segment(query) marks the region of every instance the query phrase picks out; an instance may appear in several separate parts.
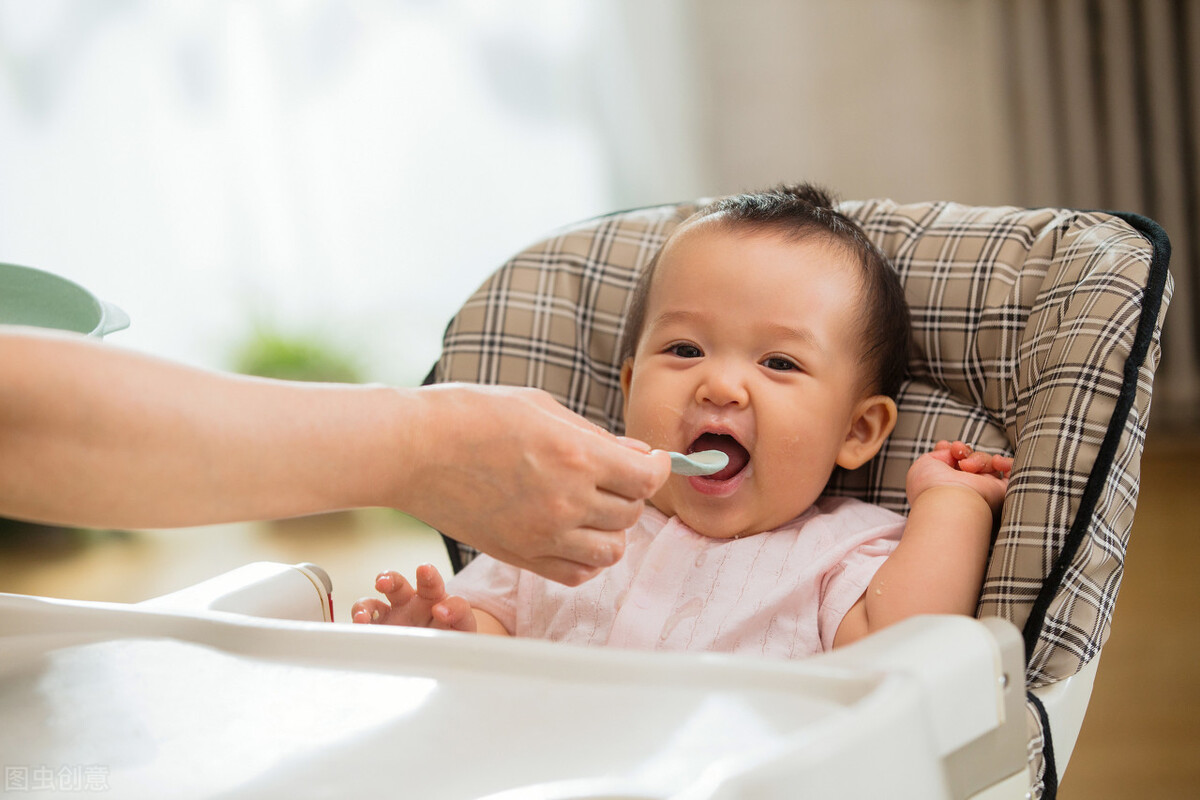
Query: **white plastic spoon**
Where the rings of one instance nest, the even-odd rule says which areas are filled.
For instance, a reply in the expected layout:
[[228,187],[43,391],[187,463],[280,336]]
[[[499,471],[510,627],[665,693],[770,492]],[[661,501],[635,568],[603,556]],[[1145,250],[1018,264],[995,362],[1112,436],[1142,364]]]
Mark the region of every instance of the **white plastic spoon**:
[[686,454],[669,452],[672,472],[684,476],[702,476],[714,474],[727,466],[729,459],[727,454],[719,450],[709,450]]

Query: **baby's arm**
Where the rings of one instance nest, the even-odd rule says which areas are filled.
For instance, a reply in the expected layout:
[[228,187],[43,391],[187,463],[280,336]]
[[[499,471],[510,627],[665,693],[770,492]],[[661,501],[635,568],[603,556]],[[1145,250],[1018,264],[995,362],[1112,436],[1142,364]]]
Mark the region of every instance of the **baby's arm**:
[[382,573],[377,577],[375,587],[387,598],[387,602],[373,598],[365,598],[356,602],[350,611],[354,623],[385,624],[507,635],[509,633],[497,619],[486,612],[472,608],[464,598],[447,594],[444,581],[435,566],[426,563],[416,570],[417,585],[415,589],[403,576],[391,571]]
[[966,444],[940,442],[934,451],[919,458],[909,470],[906,487],[911,509],[900,544],[875,574],[866,591],[845,616],[835,636],[834,647],[850,643],[870,633],[911,616],[930,613],[974,614],[982,585],[994,519],[1002,505],[1012,464],[1009,458],[973,452]]

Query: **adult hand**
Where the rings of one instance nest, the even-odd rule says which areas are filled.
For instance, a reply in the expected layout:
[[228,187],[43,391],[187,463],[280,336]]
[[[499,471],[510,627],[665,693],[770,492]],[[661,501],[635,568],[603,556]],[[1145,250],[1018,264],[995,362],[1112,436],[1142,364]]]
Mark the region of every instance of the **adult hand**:
[[670,474],[669,457],[662,451],[653,452],[643,443],[615,437],[573,413],[540,390],[506,387],[447,384],[413,390],[414,425],[403,458],[411,459],[408,472],[398,482],[401,495],[394,504],[446,534],[499,559],[568,585],[578,585],[617,561],[624,553],[625,531],[637,520],[645,500],[658,490]]

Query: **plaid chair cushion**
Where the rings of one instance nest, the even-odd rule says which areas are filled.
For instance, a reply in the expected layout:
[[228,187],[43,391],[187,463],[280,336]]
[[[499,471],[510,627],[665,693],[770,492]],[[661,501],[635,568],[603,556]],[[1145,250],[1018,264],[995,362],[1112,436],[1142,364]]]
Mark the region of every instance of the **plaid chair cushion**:
[[[900,422],[879,455],[859,470],[834,473],[826,492],[859,497],[905,513],[905,476],[911,462],[941,439],[963,439],[986,451],[1013,455],[1014,469],[977,613],[1005,618],[1025,630],[1029,688],[1070,677],[1097,654],[1107,637],[1134,511],[1161,321],[1171,289],[1164,241],[1149,242],[1162,231],[1146,219],[1067,210],[972,207],[948,203],[897,204],[881,200],[844,203],[840,209],[856,220],[892,260],[904,283],[914,322],[915,353],[899,398]],[[501,268],[469,299],[447,329],[434,380],[539,386],[579,414],[614,432],[623,431],[617,357],[626,306],[639,274],[671,231],[699,207],[703,201],[617,213],[569,227],[523,251]],[[1039,796],[1046,773],[1044,714],[1030,697],[1030,762]]]

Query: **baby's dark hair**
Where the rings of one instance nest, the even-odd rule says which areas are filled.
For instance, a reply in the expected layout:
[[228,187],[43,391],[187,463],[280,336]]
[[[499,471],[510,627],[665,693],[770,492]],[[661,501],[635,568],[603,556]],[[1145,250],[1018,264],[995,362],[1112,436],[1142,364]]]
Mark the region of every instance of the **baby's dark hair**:
[[[775,232],[793,242],[817,237],[842,246],[859,263],[862,273],[861,357],[869,392],[896,397],[906,372],[910,349],[911,333],[910,313],[898,276],[885,255],[872,243],[858,224],[834,208],[835,200],[827,191],[806,183],[794,185],[781,185],[773,189],[722,198],[702,208],[686,221],[685,225],[707,218],[717,218],[728,228]],[[662,252],[661,248],[645,269],[635,290],[627,316],[620,354],[621,362],[634,355],[645,323],[645,311],[655,270]]]

